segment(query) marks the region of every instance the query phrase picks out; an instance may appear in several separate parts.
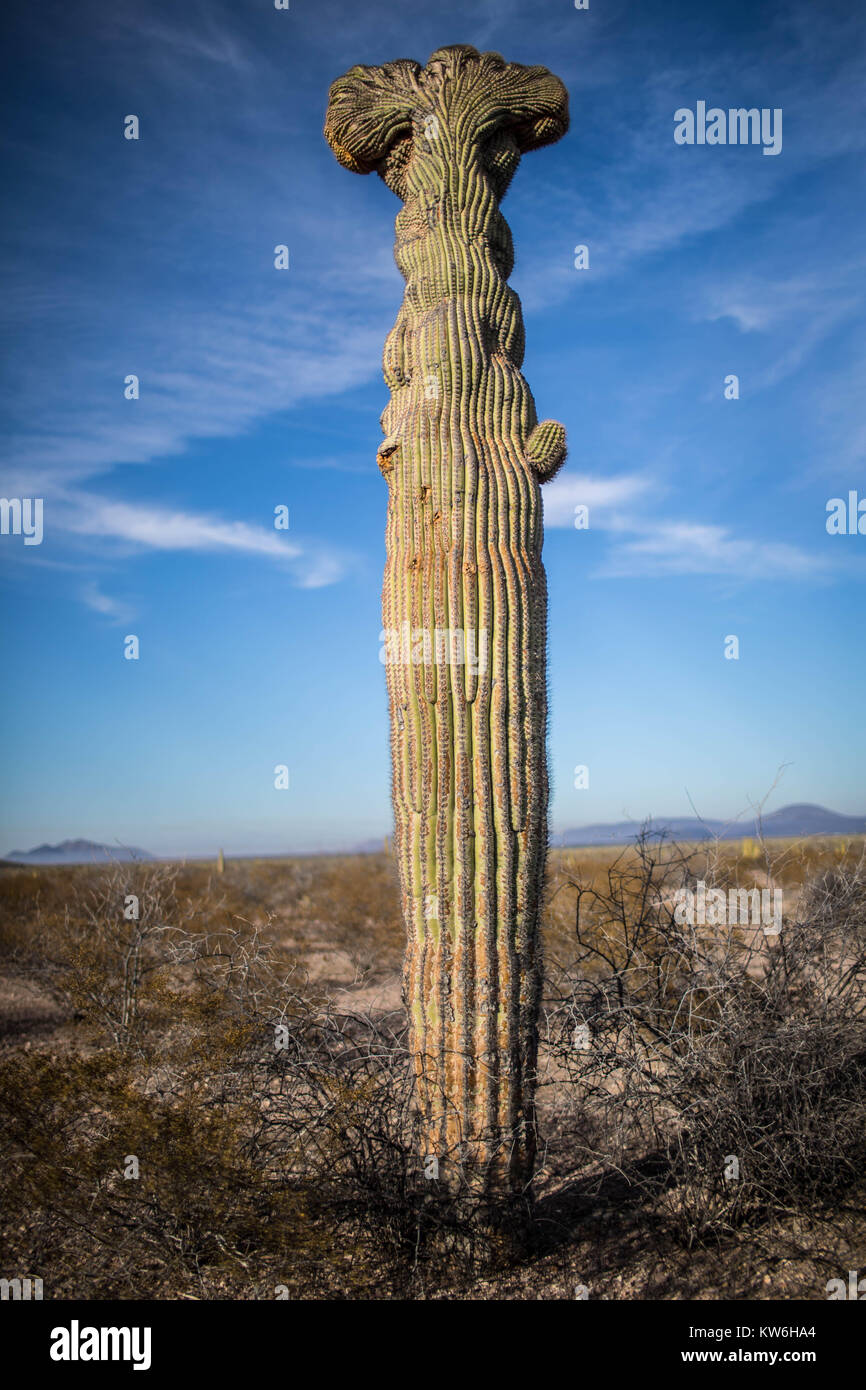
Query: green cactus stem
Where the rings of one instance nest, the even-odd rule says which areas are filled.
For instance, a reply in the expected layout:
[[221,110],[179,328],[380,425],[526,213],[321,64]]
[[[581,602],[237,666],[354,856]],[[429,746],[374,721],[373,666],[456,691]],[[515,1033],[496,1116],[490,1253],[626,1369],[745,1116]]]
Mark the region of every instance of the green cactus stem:
[[498,207],[523,153],[561,138],[568,126],[567,93],[561,81],[543,67],[526,67],[464,45],[438,49],[424,67],[410,60],[352,68],[331,86],[324,133],[340,164],[357,173],[376,171],[404,204],[396,219],[395,260],[406,281],[404,301],[384,348],[383,369],[392,397],[383,414],[378,461],[389,490],[383,606],[391,732],[395,837],[408,942],[404,978],[422,1126],[422,1157],[436,1157],[441,1182],[492,1192],[521,1192],[531,1179],[535,1152],[534,1098],[541,971],[539,917],[547,843],[546,692],[546,582],[541,557],[543,530],[539,483],[552,477],[565,458],[565,429],[553,420],[538,423],[532,394],[520,371],[525,346],[521,306],[507,279],[513,267],[513,239]]

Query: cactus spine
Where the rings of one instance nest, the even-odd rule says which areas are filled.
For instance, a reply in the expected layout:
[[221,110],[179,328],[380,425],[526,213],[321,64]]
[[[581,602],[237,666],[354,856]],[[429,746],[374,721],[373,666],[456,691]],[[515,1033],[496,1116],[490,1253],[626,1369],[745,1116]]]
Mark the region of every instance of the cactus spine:
[[552,477],[565,458],[565,430],[554,421],[537,422],[533,397],[521,373],[524,335],[520,302],[506,281],[513,267],[512,235],[498,208],[523,152],[559,139],[568,127],[566,88],[550,73],[461,45],[436,50],[425,67],[409,60],[352,69],[331,86],[324,133],[340,164],[357,173],[377,172],[405,204],[396,218],[395,259],[406,281],[404,302],[384,347],[383,370],[392,397],[383,414],[378,461],[389,490],[383,606],[391,729],[395,837],[408,942],[404,979],[422,1125],[422,1154],[438,1159],[440,1177],[453,1189],[468,1175],[471,1187],[496,1193],[521,1191],[531,1178],[535,1150],[534,1095],[540,979],[539,916],[547,842],[546,695],[546,600],[539,482]]

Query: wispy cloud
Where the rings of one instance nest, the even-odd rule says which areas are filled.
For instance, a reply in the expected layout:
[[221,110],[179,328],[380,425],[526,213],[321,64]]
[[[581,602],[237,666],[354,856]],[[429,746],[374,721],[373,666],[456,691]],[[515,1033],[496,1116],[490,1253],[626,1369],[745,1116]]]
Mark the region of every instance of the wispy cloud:
[[[243,522],[224,520],[220,517],[80,496],[65,519],[66,529],[76,534],[104,538],[149,550],[246,554],[266,558],[285,565],[300,588],[316,588],[335,583],[345,575],[349,562],[348,557],[321,542],[290,540],[286,536]],[[86,602],[96,608],[103,597],[94,590]]]
[[835,262],[812,269],[771,276],[752,271],[708,280],[702,288],[703,307],[697,310],[696,317],[714,321],[729,317],[746,334],[775,334],[776,351],[769,363],[750,377],[751,392],[775,385],[800,367],[836,328],[861,314],[863,309],[863,279],[866,263],[861,256],[840,264]]
[[545,527],[573,527],[576,506],[585,506],[590,509],[590,521],[605,525],[605,514],[610,514],[624,505],[634,502],[654,486],[651,479],[643,475],[629,474],[606,478],[588,475],[573,475],[564,472],[542,488]]
[[101,615],[118,622],[126,622],[132,615],[132,608],[127,604],[108,595],[103,593],[95,582],[91,581],[84,585],[80,592],[81,599],[86,606]]
[[[818,30],[809,4],[785,4],[759,22],[764,41],[747,52],[734,43],[704,44],[700,52],[690,51],[688,65],[672,60],[670,45],[630,24],[633,39],[649,53],[624,73],[619,33],[612,34],[615,62],[598,16],[587,29],[578,61],[569,45],[558,55],[556,69],[572,91],[573,129],[553,159],[561,165],[567,148],[574,175],[551,180],[538,169],[524,215],[533,227],[514,278],[528,313],[550,307],[582,292],[588,274],[572,269],[572,244],[589,243],[592,283],[620,276],[647,259],[677,250],[774,206],[793,182],[866,145],[866,85],[862,81],[866,28],[863,11],[844,16],[835,11]],[[784,109],[785,144],[781,159],[754,158],[756,150],[677,148],[673,141],[674,110],[703,97],[722,106],[743,104],[748,92],[766,94],[745,103]],[[755,279],[774,280],[780,245],[763,249]],[[574,230],[570,245],[561,236],[565,226]],[[708,264],[705,279],[717,278],[717,267]],[[613,7],[614,31],[623,16]],[[660,276],[660,292],[667,293],[668,281]]]
[[835,491],[843,491],[856,485],[866,474],[866,420],[863,408],[863,392],[866,379],[866,343],[861,329],[859,340],[855,342],[844,366],[833,373],[831,383],[810,384],[810,394],[820,429],[821,445],[809,474],[820,471],[823,475],[834,480],[832,486]]
[[[148,2],[96,26],[105,54],[134,52],[171,104],[187,91],[179,75],[195,70],[198,101],[182,100],[183,138],[195,143],[187,122],[210,122],[230,82],[237,101],[232,120],[212,151],[206,178],[178,141],[178,120],[149,118],[147,137],[133,153],[142,207],[157,194],[161,217],[142,234],[138,280],[130,274],[127,235],[89,219],[67,234],[89,248],[92,260],[78,281],[74,266],[52,272],[51,221],[35,216],[28,231],[29,273],[15,278],[12,301],[16,319],[33,323],[32,350],[16,360],[17,427],[10,441],[8,491],[23,495],[66,490],[124,465],[181,456],[198,440],[241,438],[280,413],[352,390],[379,377],[381,345],[399,302],[401,284],[384,231],[400,204],[390,196],[353,198],[346,180],[346,219],[335,218],[324,167],[332,167],[326,148],[295,147],[282,165],[278,143],[248,139],[273,120],[271,96],[284,91],[285,75],[261,36],[276,30],[242,24],[232,6],[197,2],[179,18]],[[678,150],[672,140],[672,111],[686,92],[739,93],[769,80],[758,57],[750,69],[735,46],[707,51],[695,66],[645,62],[614,44],[625,10],[616,6],[578,31],[586,16],[545,16],[544,42],[581,33],[581,61],[564,45],[557,68],[572,88],[574,127],[568,142],[542,153],[520,214],[539,234],[524,238],[515,281],[528,311],[564,301],[585,283],[571,264],[573,243],[590,241],[594,284],[732,223],[746,210],[770,201],[794,172],[812,168],[866,141],[862,87],[854,80],[863,24],[826,25],[816,37],[806,7],[788,7],[777,24],[769,101],[809,115],[780,160],[753,159],[754,150]],[[606,478],[564,475],[544,489],[547,526],[570,527],[578,503],[591,507],[592,525],[618,533],[605,573],[674,571],[804,573],[812,562],[793,547],[752,545],[724,527],[667,519],[644,537],[637,509],[659,485],[639,473]],[[830,265],[778,274],[767,246],[745,275],[677,269],[699,320],[730,318],[746,333],[773,333],[783,340],[771,361],[749,378],[751,391],[787,376],[861,301],[858,275]],[[298,583],[332,583],[346,564],[318,543],[299,544],[248,524],[176,509],[86,500],[70,513],[70,530],[139,547],[256,555],[291,567]],[[88,166],[75,208],[101,206],[112,196],[113,169]],[[482,44],[523,12],[485,0],[476,40]],[[329,447],[317,461],[306,442],[299,467],[355,469]],[[66,151],[47,141],[39,153],[42,173],[60,177]],[[281,276],[268,265],[274,242],[291,242],[292,269]],[[361,23],[334,39],[335,77],[342,49],[365,38]],[[141,400],[122,402],[122,380],[132,370],[141,377]],[[574,176],[553,180],[541,161],[562,156]],[[649,295],[670,296],[670,272],[654,279]],[[834,63],[802,61],[815,43]],[[304,119],[304,102],[295,102],[288,123]],[[206,250],[198,251],[197,229],[207,233]],[[420,31],[417,58],[428,57]]]
[[543,489],[545,527],[566,528],[574,525],[576,507],[581,504],[589,509],[589,530],[604,532],[609,544],[604,558],[595,572],[595,577],[614,578],[699,574],[750,580],[766,578],[797,579],[820,577],[828,568],[825,560],[791,544],[736,536],[728,526],[646,516],[646,507],[638,514],[634,504],[657,500],[666,489],[647,474],[626,474],[609,478],[562,474]]
[[[350,311],[338,317],[322,295],[318,309],[278,306],[272,302],[231,313],[186,312],[175,303],[172,341],[160,340],[159,313],[148,312],[139,322],[139,341],[135,354],[119,346],[101,353],[99,361],[79,363],[79,373],[69,379],[67,398],[31,413],[36,426],[15,431],[8,445],[4,485],[25,496],[108,473],[122,463],[142,463],[183,453],[195,439],[241,436],[275,413],[358,386],[376,374],[385,324],[361,324]],[[134,371],[140,381],[140,400],[123,401],[125,373]],[[82,381],[102,383],[98,402]]]
[[597,573],[605,577],[641,577],[695,575],[722,576],[740,580],[780,579],[789,580],[818,578],[826,569],[826,562],[791,544],[751,538],[737,538],[724,526],[682,522],[659,521],[641,535],[620,539],[612,547]]

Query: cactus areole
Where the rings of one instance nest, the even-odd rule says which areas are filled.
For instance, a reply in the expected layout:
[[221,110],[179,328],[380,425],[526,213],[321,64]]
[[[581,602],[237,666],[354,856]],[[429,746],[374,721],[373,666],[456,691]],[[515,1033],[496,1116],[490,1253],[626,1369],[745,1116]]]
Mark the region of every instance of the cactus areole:
[[524,152],[557,140],[568,128],[567,90],[547,69],[505,62],[500,55],[461,45],[438,49],[425,66],[409,60],[353,68],[331,85],[324,134],[341,165],[357,173],[376,171],[404,204],[396,218],[395,260],[406,282],[403,304],[384,345],[383,370],[392,397],[383,414],[378,464],[388,484],[387,553],[383,593],[384,652],[390,708],[395,834],[408,943],[403,982],[418,1091],[424,1170],[451,1190],[467,1187],[490,1194],[522,1192],[531,1180],[535,1150],[534,1086],[541,977],[539,919],[547,842],[546,693],[546,583],[541,557],[543,530],[539,484],[553,476],[565,458],[565,429],[553,420],[538,423],[532,394],[521,373],[525,336],[519,299],[506,282],[513,268],[513,239],[498,206]]

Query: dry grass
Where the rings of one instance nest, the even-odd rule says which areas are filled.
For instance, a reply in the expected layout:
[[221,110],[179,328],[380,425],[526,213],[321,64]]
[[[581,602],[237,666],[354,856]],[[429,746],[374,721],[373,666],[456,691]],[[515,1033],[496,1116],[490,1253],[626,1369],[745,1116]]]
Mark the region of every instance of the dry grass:
[[[3,870],[0,1020],[2,1275],[43,1277],[47,1297],[441,1297],[571,1297],[576,1284],[588,1285],[593,1297],[824,1297],[826,1280],[866,1264],[862,1202],[866,1125],[862,1031],[866,968],[866,878],[863,843],[813,842],[561,851],[551,854],[545,927],[547,982],[540,1068],[541,1163],[528,1239],[511,1245],[439,1199],[416,1159],[399,979],[403,940],[393,859],[380,855],[199,864]],[[674,918],[672,891],[699,878],[710,884],[783,888],[786,920],[778,940],[748,929],[684,930]],[[124,917],[124,902],[139,897],[139,917]]]

